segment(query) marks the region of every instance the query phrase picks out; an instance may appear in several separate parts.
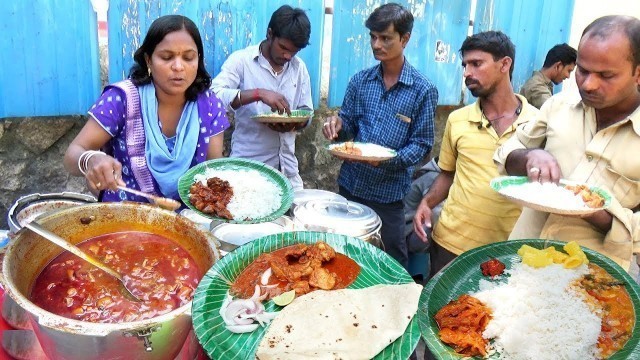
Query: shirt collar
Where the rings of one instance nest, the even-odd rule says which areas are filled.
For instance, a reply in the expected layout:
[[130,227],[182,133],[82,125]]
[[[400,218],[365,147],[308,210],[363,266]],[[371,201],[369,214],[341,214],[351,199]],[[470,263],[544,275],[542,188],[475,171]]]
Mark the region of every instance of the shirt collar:
[[[412,74],[413,76],[413,67],[409,63],[405,56],[402,69],[399,77],[398,82],[409,86],[413,85],[414,80]],[[374,66],[369,74],[368,79],[373,80],[378,79],[383,81],[382,72],[382,67],[380,62],[378,65]]]
[[[636,134],[640,136],[640,105],[626,118],[630,121],[633,129]],[[576,96],[573,98],[568,98],[574,101],[569,100],[568,103],[573,106],[582,108],[585,113],[589,111],[593,111],[594,115],[594,122],[595,120],[595,109],[585,104],[584,103],[578,93],[576,91]]]
[[[258,60],[262,55],[262,57],[268,64],[268,60],[260,53],[260,45],[262,42],[260,44],[254,45],[247,49],[250,51],[251,56],[254,60],[254,61],[258,62]],[[290,66],[297,68],[298,63],[299,61],[297,55],[290,60],[288,64],[285,64],[285,70]]]

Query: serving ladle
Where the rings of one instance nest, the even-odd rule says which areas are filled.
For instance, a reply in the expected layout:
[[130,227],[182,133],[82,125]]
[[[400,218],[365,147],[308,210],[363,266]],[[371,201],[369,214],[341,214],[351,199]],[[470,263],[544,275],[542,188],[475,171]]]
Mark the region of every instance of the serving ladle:
[[123,186],[117,185],[120,190],[126,191],[139,196],[144,197],[150,200],[150,202],[162,208],[167,210],[174,211],[180,208],[181,204],[179,201],[173,199],[162,197],[157,196],[140,191]]
[[33,221],[24,225],[25,227],[49,241],[55,244],[88,262],[94,266],[102,270],[119,281],[121,293],[129,300],[137,302],[141,302],[142,300],[135,296],[126,286],[123,278],[119,273],[112,269],[107,265],[84,252],[79,248],[65,239],[45,229],[35,222]]

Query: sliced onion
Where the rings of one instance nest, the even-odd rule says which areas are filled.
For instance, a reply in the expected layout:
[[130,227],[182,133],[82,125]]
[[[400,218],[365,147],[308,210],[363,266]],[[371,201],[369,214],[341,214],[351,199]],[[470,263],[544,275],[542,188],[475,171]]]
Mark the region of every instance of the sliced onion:
[[[268,291],[262,296],[260,286],[256,285],[253,296],[249,299],[234,299],[227,293],[219,312],[228,330],[235,333],[241,333],[254,331],[260,326],[264,326],[270,322],[275,317],[277,313],[271,312],[265,312],[265,308],[261,301],[268,295]],[[256,320],[260,324],[254,324]]]
[[272,272],[272,270],[270,266],[262,275],[261,277],[261,281],[260,281],[262,285],[268,285],[268,281],[271,276]]
[[228,330],[234,333],[243,333],[252,332],[256,330],[259,326],[259,324],[251,324],[249,325],[228,325],[226,326],[227,330]]

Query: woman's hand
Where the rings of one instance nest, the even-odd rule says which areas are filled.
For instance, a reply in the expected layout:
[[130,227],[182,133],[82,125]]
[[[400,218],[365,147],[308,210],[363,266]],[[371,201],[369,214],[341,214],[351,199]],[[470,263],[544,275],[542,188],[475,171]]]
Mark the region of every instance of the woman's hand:
[[100,191],[102,190],[109,189],[115,191],[118,185],[125,186],[121,176],[122,166],[120,162],[108,155],[100,153],[92,156],[88,162],[85,177],[90,188]]
[[327,139],[332,140],[337,138],[339,132],[342,128],[342,121],[340,117],[335,115],[326,119],[324,123],[322,128],[323,134]]

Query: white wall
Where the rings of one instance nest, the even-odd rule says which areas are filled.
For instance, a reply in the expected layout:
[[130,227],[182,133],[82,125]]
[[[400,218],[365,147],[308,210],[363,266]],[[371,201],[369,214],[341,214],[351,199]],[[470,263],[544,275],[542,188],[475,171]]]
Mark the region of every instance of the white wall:
[[[582,32],[587,25],[597,18],[607,15],[629,15],[634,16],[640,19],[640,0],[575,0],[575,4],[569,40],[569,45],[577,49]],[[577,91],[575,80],[573,72],[570,78],[563,82],[563,91]]]

